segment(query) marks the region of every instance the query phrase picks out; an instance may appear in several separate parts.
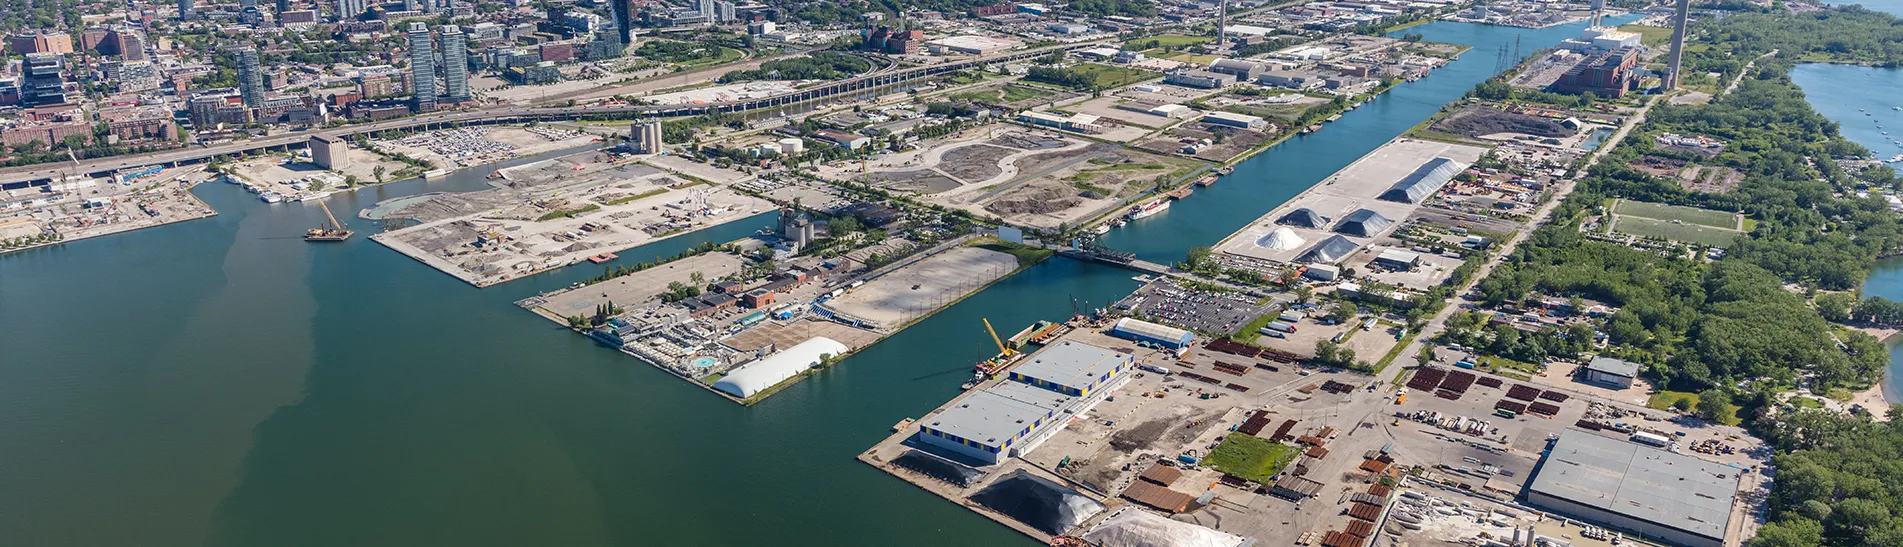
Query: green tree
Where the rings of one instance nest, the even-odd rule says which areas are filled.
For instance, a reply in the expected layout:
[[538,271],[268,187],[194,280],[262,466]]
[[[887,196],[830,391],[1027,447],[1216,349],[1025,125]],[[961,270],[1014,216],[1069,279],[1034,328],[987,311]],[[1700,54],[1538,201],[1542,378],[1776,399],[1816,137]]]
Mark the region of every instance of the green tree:
[[1724,422],[1731,412],[1731,397],[1727,392],[1717,389],[1709,389],[1699,394],[1699,399],[1696,406],[1699,414],[1706,419],[1716,422]]
[[1185,256],[1184,265],[1188,270],[1201,270],[1209,259],[1212,253],[1211,247],[1207,246],[1196,246],[1188,249]]

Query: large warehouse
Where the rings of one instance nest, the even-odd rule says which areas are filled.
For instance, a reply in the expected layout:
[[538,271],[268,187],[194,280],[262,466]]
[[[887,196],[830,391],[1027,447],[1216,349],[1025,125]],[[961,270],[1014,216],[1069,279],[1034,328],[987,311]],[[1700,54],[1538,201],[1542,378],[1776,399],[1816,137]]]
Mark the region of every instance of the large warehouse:
[[1067,341],[1046,348],[1031,356],[1030,360],[1011,369],[1009,379],[1078,397],[1087,396],[1103,385],[1107,385],[1134,364],[1134,358],[1130,355],[1086,344]]
[[1194,338],[1194,334],[1186,330],[1131,318],[1123,318],[1118,321],[1109,332],[1112,336],[1138,341],[1157,343],[1170,348],[1180,348],[1190,345]]
[[1047,427],[1061,427],[1075,409],[1078,398],[1015,382],[1004,382],[997,385],[974,392],[959,403],[921,421],[915,438],[922,442],[986,464],[993,464],[1034,448],[1038,441],[1049,436],[1042,430]]
[[1583,431],[1565,431],[1544,457],[1525,495],[1528,504],[1568,517],[1676,545],[1691,547],[1722,547],[1740,482],[1739,469]]
[[804,372],[820,364],[822,357],[843,355],[850,350],[843,344],[825,337],[816,337],[769,356],[735,368],[714,384],[715,388],[739,398],[747,398]]

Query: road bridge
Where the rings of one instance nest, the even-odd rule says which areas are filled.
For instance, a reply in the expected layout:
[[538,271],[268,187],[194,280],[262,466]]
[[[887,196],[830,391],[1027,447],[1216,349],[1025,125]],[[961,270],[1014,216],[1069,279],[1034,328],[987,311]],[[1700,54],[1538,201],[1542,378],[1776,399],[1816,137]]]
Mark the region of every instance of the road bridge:
[[65,162],[0,168],[0,185],[15,185],[73,175],[101,176],[123,169],[156,165],[173,166],[207,161],[212,158],[258,151],[280,151],[303,147],[314,134],[341,139],[354,135],[399,130],[427,130],[475,125],[627,118],[669,118],[774,108],[842,96],[997,63],[1025,60],[1056,52],[1096,46],[1099,42],[1081,42],[897,70],[888,70],[768,97],[715,103],[652,105],[533,107],[503,106],[471,110],[436,112],[416,116],[312,131],[293,132],[216,145],[92,159],[78,162]]

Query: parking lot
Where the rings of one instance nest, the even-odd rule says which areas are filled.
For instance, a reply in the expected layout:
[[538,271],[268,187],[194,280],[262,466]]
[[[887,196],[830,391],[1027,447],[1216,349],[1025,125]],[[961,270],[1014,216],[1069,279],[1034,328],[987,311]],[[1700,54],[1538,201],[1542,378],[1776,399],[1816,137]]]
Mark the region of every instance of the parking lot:
[[1118,309],[1130,310],[1134,316],[1153,318],[1157,321],[1199,332],[1226,335],[1265,314],[1281,309],[1281,303],[1256,304],[1260,299],[1240,293],[1206,291],[1183,287],[1171,280],[1164,279],[1143,287],[1117,304]]

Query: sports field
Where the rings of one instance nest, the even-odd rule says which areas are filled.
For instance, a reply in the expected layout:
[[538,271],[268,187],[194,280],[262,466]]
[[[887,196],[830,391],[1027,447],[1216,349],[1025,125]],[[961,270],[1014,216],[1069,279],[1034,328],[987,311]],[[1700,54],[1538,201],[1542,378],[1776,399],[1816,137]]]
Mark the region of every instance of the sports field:
[[1638,216],[1618,215],[1612,229],[1617,232],[1646,237],[1654,237],[1714,247],[1728,247],[1744,234],[1739,231],[1716,228],[1689,223],[1682,224]]
[[1688,224],[1694,224],[1730,230],[1739,230],[1741,214],[1689,207],[1646,202],[1631,201],[1621,199],[1614,205],[1613,212],[1618,215],[1642,217],[1669,222],[1675,220]]

